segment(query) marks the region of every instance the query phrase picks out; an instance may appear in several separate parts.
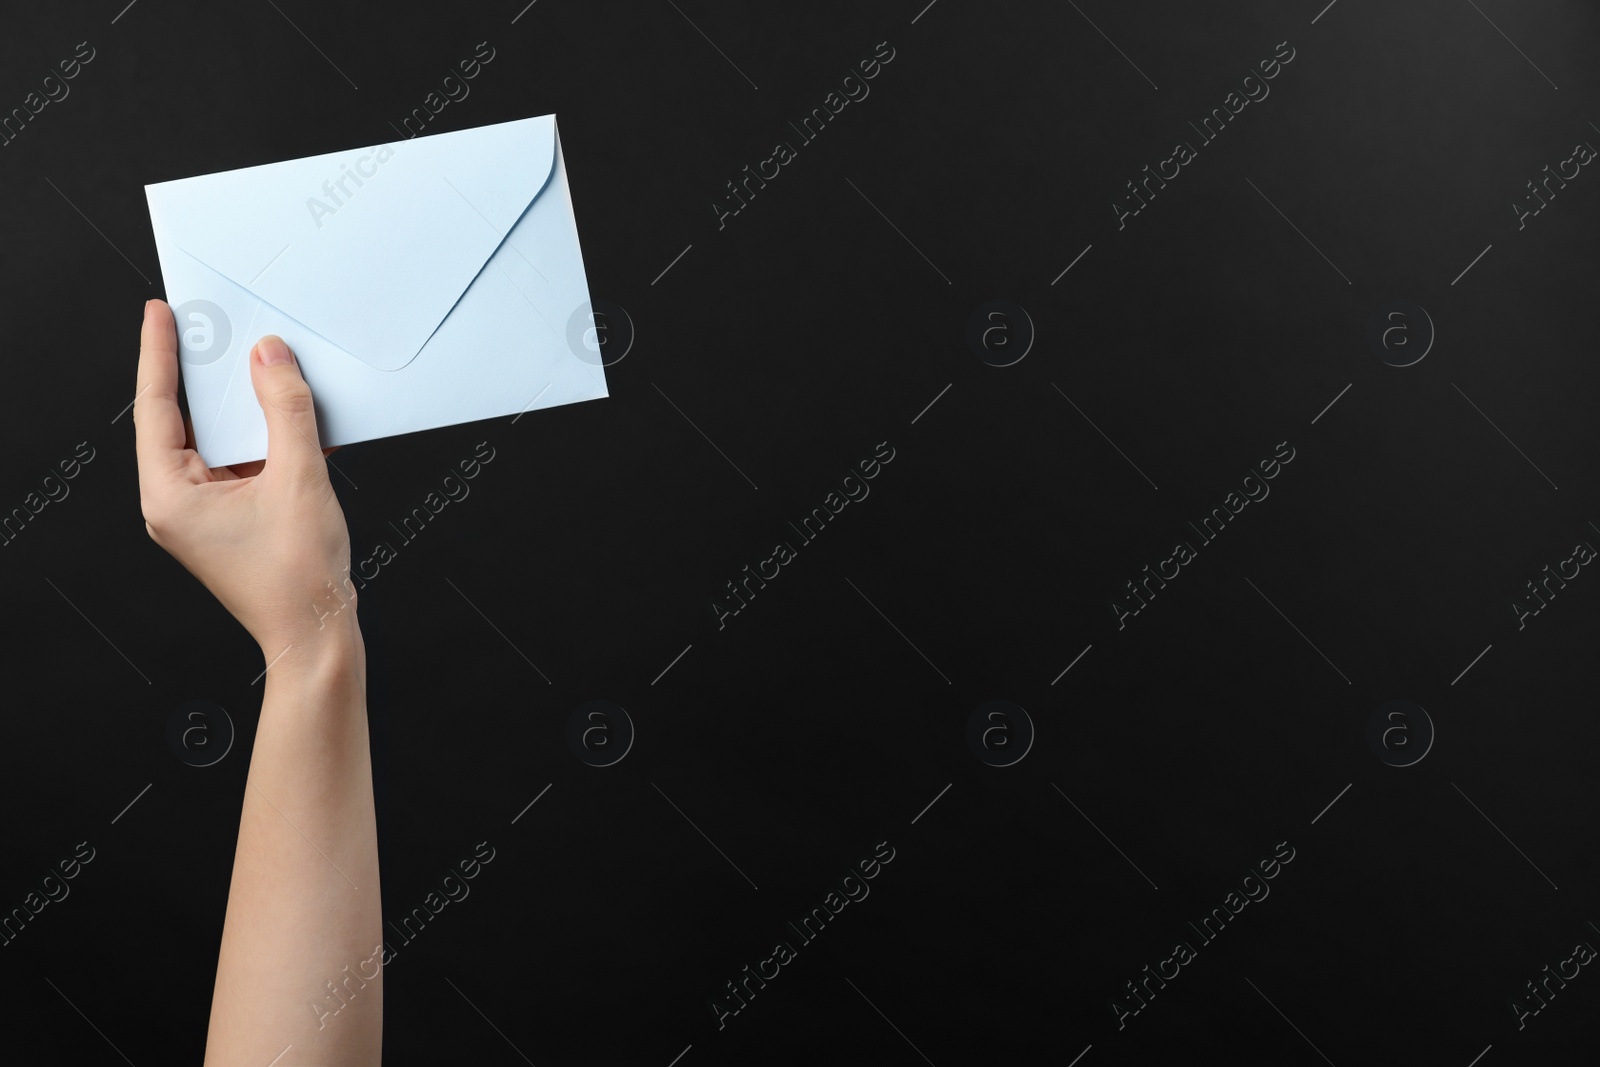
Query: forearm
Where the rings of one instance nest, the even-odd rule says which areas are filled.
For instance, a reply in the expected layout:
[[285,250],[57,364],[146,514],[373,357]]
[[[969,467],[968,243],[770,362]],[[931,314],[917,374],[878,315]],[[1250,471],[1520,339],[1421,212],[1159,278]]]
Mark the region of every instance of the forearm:
[[243,803],[208,1036],[206,1063],[263,1065],[292,1045],[286,1063],[378,1064],[381,1045],[381,903],[361,638],[353,610],[334,618],[308,641],[290,648],[266,673],[265,692]]

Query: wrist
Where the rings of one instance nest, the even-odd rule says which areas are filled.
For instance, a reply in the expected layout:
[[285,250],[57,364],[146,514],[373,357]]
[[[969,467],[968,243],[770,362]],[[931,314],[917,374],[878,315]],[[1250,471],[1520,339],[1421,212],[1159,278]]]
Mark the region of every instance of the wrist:
[[318,689],[354,687],[364,691],[364,644],[353,610],[336,619],[328,619],[320,629],[309,630],[275,648],[261,645],[268,683],[277,682],[276,688],[311,686]]

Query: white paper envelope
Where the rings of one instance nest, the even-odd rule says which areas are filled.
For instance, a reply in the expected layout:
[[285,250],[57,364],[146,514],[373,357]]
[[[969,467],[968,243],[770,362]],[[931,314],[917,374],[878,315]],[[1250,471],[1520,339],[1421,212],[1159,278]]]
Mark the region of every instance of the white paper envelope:
[[555,117],[549,115],[145,186],[167,296],[177,319],[181,365],[198,452],[214,468],[266,457],[266,425],[250,381],[248,354],[261,335],[278,333],[293,349],[314,395],[322,446],[338,445],[608,396]]

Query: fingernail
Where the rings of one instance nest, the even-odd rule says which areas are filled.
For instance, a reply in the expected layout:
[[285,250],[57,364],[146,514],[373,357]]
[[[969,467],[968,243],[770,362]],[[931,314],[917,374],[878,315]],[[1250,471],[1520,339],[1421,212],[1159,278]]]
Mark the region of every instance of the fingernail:
[[257,348],[261,362],[265,366],[270,366],[293,363],[293,358],[292,354],[282,339],[275,335],[266,335],[258,343]]

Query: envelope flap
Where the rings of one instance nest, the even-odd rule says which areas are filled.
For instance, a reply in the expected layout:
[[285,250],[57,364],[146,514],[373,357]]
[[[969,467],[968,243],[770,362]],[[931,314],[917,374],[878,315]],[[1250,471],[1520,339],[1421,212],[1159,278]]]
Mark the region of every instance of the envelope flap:
[[383,370],[399,370],[415,357],[548,181],[554,162],[555,117],[551,115],[161,183],[145,187],[152,211],[174,244],[364,362]]

